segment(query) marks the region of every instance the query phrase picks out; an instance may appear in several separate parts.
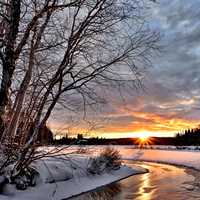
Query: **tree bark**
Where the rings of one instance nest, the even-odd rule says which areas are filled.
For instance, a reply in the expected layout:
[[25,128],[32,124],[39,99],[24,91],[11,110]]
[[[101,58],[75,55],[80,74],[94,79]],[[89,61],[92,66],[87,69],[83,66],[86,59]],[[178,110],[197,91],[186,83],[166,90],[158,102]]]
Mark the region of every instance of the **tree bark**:
[[6,42],[3,66],[2,78],[0,90],[0,118],[1,126],[3,125],[4,127],[4,117],[8,103],[9,90],[11,86],[12,81],[13,73],[15,69],[15,48],[16,40],[18,33],[19,24],[20,18],[20,12],[21,0],[11,0],[10,3],[10,8],[8,12],[9,20],[7,37],[5,38]]

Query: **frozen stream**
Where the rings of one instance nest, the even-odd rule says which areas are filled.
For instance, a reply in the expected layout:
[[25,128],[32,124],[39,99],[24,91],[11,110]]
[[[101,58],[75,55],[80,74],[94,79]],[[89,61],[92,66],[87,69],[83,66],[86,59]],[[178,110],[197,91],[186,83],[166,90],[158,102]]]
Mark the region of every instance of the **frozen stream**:
[[195,200],[200,199],[200,172],[190,169],[183,168],[165,164],[147,163],[143,162],[125,161],[126,164],[130,166],[134,164],[145,168],[149,170],[149,173],[138,175],[133,176],[118,182],[95,190],[91,192],[86,193],[70,199],[71,200],[187,200]]

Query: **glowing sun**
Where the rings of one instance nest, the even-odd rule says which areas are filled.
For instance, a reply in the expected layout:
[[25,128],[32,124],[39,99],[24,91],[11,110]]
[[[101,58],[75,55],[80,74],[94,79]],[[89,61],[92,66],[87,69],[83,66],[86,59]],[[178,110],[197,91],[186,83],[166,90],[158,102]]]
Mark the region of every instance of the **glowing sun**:
[[153,143],[152,138],[151,138],[145,133],[141,133],[136,141],[136,143],[140,145],[140,146],[147,145],[151,145]]
[[142,141],[140,142],[146,142],[149,138],[150,137],[143,135],[145,136],[141,136],[138,138]]

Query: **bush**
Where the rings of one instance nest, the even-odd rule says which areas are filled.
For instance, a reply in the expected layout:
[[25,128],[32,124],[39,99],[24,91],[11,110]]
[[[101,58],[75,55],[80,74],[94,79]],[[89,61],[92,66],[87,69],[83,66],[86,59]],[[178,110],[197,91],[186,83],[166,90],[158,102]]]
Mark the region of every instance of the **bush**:
[[100,174],[104,172],[104,171],[108,171],[115,170],[119,169],[121,165],[121,157],[118,151],[112,148],[108,147],[106,149],[101,152],[99,156],[90,159],[87,171],[91,174]]
[[79,147],[76,152],[78,154],[85,154],[89,153],[89,150],[88,149],[83,147],[84,146],[79,146]]

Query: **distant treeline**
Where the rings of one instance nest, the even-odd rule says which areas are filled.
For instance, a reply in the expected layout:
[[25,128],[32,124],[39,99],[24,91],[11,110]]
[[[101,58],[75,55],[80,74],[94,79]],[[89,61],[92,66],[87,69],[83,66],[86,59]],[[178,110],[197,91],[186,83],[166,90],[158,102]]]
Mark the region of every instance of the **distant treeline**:
[[200,145],[200,128],[196,128],[194,129],[188,129],[184,131],[181,133],[177,133],[176,138],[178,145]]
[[[78,145],[82,144],[89,145],[111,145],[109,144],[116,145],[139,145],[139,139],[137,138],[117,138],[112,139],[95,137],[89,138],[84,138],[82,134],[78,134],[77,137],[72,138],[67,136],[62,138],[58,140],[53,140],[53,144],[56,145],[66,145],[71,144]],[[175,145],[179,146],[188,145],[200,145],[200,128],[196,128],[194,129],[189,129],[179,133],[177,133],[175,137],[152,137],[148,138],[147,143],[143,145]]]
[[[91,138],[79,138],[81,137],[74,138],[68,137],[64,137],[58,140],[54,140],[53,143],[55,145],[64,145],[73,144],[78,145],[82,144],[89,145],[111,145],[109,144],[116,145],[139,145],[139,139],[137,138],[120,138],[112,139],[95,137]],[[147,140],[151,141],[147,144],[145,145],[176,145],[176,139],[172,137],[152,137]]]

